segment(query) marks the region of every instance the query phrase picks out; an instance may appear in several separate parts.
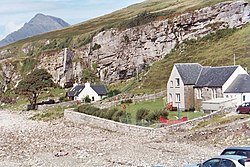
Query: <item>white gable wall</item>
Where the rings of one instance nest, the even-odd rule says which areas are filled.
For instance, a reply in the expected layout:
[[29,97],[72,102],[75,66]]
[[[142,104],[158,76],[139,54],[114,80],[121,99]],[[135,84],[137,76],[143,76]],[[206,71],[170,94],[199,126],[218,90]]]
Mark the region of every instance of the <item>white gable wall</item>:
[[[235,98],[236,100],[237,105],[239,105],[245,102],[250,102],[250,93],[224,93],[224,98]],[[245,101],[243,97],[243,96],[245,96]]]
[[[172,102],[174,107],[178,107],[178,103],[181,109],[185,109],[184,92],[184,84],[176,67],[175,65],[173,68],[167,84],[167,96],[168,102]],[[179,78],[180,84],[180,86],[177,86],[176,83],[176,79]],[[180,94],[180,101],[177,100],[177,94]],[[173,82],[173,86],[171,86],[171,81]],[[171,100],[170,94],[172,95],[172,99]]]
[[[239,74],[247,74],[247,72],[240,66],[238,66],[238,67],[234,72],[224,84],[222,87],[222,92],[224,93],[227,88],[229,87]],[[219,75],[218,77],[220,77]]]
[[101,97],[90,87],[90,83],[85,83],[85,87],[77,97],[75,97],[75,101],[76,100],[84,101],[84,98],[88,95],[91,100],[91,102],[94,97],[94,101],[102,100],[101,99]]

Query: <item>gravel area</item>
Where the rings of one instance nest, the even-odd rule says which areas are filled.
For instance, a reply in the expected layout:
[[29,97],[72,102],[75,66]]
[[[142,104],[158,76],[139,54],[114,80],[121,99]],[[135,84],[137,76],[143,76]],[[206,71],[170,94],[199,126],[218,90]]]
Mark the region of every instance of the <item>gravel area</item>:
[[[224,147],[223,142],[219,142],[215,143],[216,135],[210,135],[210,130],[192,133],[188,132],[170,132],[161,136],[137,136],[136,134],[126,135],[119,133],[96,128],[85,125],[78,125],[63,119],[47,122],[30,120],[31,112],[18,112],[3,110],[0,113],[0,167],[25,167],[29,166],[40,167],[53,167],[68,166],[72,167],[87,166],[99,167],[108,166],[128,166],[149,167],[155,164],[161,164],[170,167],[180,167],[185,164],[198,162],[219,154]],[[236,130],[247,125],[238,125],[234,128],[230,127],[232,134]],[[224,131],[220,126],[220,131],[211,131],[219,135]],[[247,132],[242,135],[242,141],[246,138]],[[241,140],[241,137],[234,140],[237,141]],[[240,143],[230,143],[231,145]],[[217,141],[222,141],[225,139],[221,139]],[[210,141],[210,136],[212,136]]]

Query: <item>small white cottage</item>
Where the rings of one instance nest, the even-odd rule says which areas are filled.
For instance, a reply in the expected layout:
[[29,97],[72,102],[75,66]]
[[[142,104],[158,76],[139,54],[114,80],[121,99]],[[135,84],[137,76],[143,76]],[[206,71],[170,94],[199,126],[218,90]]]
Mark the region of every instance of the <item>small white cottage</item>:
[[95,102],[100,100],[107,96],[107,90],[105,86],[103,85],[92,85],[88,82],[84,84],[86,85],[82,85],[74,84],[73,88],[69,91],[67,95],[68,95],[69,99],[77,101],[83,101],[87,95],[91,100],[93,102]]

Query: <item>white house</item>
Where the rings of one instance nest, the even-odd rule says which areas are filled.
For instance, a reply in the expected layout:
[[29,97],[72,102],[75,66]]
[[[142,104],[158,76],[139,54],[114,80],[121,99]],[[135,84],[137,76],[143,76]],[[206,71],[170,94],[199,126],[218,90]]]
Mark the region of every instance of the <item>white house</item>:
[[168,102],[172,103],[174,107],[179,107],[183,110],[187,110],[193,107],[197,108],[201,107],[203,101],[219,98],[223,98],[225,92],[236,78],[241,74],[248,74],[241,66],[226,66],[214,67],[206,66],[204,67],[197,63],[179,63],[175,64],[173,68],[167,84],[167,92]]
[[194,107],[194,95],[193,86],[195,85],[198,78],[202,69],[201,65],[197,63],[179,63],[174,65],[170,76],[167,85],[167,96],[168,102],[170,102],[176,107],[180,107],[182,110],[187,109]]
[[82,85],[74,84],[73,88],[68,92],[68,97],[72,100],[80,101],[84,101],[85,97],[88,96],[91,100],[93,102],[103,99],[107,94],[107,90],[105,86],[103,85],[92,85],[88,82],[84,84],[86,85]]
[[237,101],[237,105],[239,105],[245,102],[250,102],[250,76],[247,74],[241,74],[243,75],[238,75],[237,77],[232,83],[225,91],[224,94],[224,98],[235,98]]

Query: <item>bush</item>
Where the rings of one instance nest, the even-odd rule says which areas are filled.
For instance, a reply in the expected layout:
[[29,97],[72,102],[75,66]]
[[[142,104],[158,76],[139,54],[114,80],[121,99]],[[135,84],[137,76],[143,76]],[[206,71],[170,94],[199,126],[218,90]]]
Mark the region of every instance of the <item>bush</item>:
[[137,109],[136,116],[136,121],[139,121],[146,118],[147,115],[149,114],[150,110],[142,108],[138,110]]
[[124,101],[121,101],[121,104],[127,103],[125,104],[132,103],[133,103],[132,99],[128,99]]
[[111,120],[112,120],[113,115],[119,110],[117,108],[113,108],[109,110],[106,112],[106,114],[104,118]]
[[61,96],[60,98],[59,96],[59,101],[61,102],[65,102],[70,100],[65,96]]
[[108,97],[112,97],[121,93],[121,91],[116,89],[112,90],[110,90],[107,94]]
[[78,107],[78,112],[84,113],[90,115],[94,115],[97,111],[98,110],[100,109],[87,104],[85,104]]
[[88,95],[84,98],[84,102],[86,103],[90,103],[91,101],[91,100]]
[[113,114],[112,119],[114,121],[121,122],[121,118],[125,112],[120,110],[118,110]]
[[164,116],[162,117],[167,118],[168,116],[168,112],[165,110],[157,110],[159,111],[155,111],[148,114],[145,119],[150,122],[158,122],[160,118],[160,116]]

